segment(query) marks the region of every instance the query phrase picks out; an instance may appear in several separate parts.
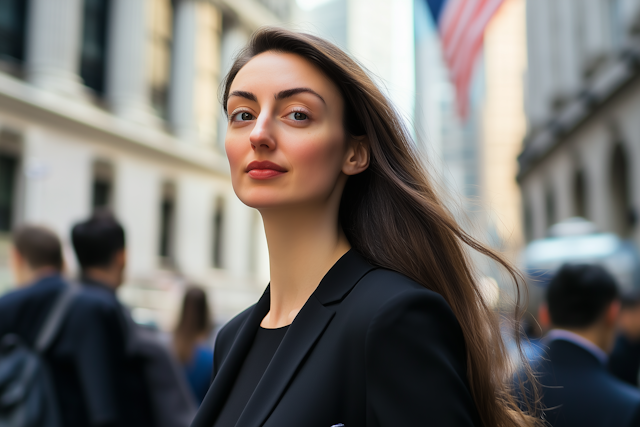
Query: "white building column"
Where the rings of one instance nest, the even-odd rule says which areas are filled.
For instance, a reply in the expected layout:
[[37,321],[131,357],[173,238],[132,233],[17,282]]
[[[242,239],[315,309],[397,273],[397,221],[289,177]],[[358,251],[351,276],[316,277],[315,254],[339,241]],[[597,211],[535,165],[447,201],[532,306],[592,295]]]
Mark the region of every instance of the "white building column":
[[596,224],[600,231],[605,232],[613,231],[610,225],[610,197],[609,193],[610,179],[608,174],[611,155],[608,144],[608,134],[601,129],[590,129],[589,138],[583,142],[583,151],[585,158],[585,175],[587,187],[587,210],[589,219]]
[[38,87],[69,95],[79,96],[84,92],[82,82],[79,76],[80,52],[82,36],[82,22],[83,0],[31,0],[29,7],[26,64],[27,79],[34,85]]
[[180,271],[192,279],[203,280],[206,275],[211,268],[213,241],[213,213],[214,189],[209,180],[194,176],[182,176],[177,181],[175,232],[176,242],[175,251],[177,265]]
[[533,240],[546,237],[546,234],[548,226],[546,222],[546,203],[545,196],[544,175],[536,171],[529,174],[521,185],[523,196],[526,200],[527,205],[530,210],[531,220],[531,237]]
[[584,0],[584,3],[580,2],[584,12],[584,29],[582,34],[585,52],[584,65],[588,68],[592,68],[602,60],[610,45],[611,39],[608,30],[608,24],[607,20],[609,15],[603,0]]
[[549,63],[548,53],[549,23],[547,17],[547,0],[526,1],[526,21],[528,62],[525,106],[530,127],[536,128],[544,124],[548,117],[548,111]]
[[109,20],[108,41],[108,56],[106,78],[106,98],[113,113],[120,117],[144,123],[156,121],[149,104],[149,98],[146,69],[147,65],[147,19],[146,6],[147,0],[112,0]]
[[555,59],[557,61],[556,76],[558,82],[556,89],[560,96],[566,100],[576,95],[580,89],[582,74],[581,75],[579,52],[579,45],[576,39],[578,35],[579,16],[578,9],[582,6],[574,0],[557,1],[553,4],[554,8],[554,13],[557,17],[556,22],[560,23],[556,29],[558,37],[555,43],[558,54]]
[[197,137],[195,120],[194,95],[196,76],[196,59],[197,9],[196,0],[177,0],[174,11],[174,22],[171,83],[169,93],[169,120],[172,128],[177,137],[186,141],[194,141]]
[[573,164],[570,151],[566,151],[560,154],[554,159],[555,163],[551,170],[551,181],[554,188],[554,201],[556,209],[556,222],[560,222],[572,216],[575,211],[574,203],[573,186],[575,175]]

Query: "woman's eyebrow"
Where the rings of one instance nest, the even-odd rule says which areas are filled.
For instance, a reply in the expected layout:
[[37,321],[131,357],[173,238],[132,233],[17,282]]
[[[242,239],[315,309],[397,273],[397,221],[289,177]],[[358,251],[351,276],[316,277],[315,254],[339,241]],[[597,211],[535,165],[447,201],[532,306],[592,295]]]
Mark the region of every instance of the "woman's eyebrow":
[[309,93],[314,95],[320,99],[326,105],[325,101],[321,95],[309,88],[299,87],[301,88],[294,88],[281,91],[275,95],[275,99],[278,100],[293,96],[299,93]]
[[229,94],[229,98],[235,96],[245,98],[252,101],[257,102],[257,98],[253,93],[245,91],[240,91],[236,90],[238,91],[234,91]]

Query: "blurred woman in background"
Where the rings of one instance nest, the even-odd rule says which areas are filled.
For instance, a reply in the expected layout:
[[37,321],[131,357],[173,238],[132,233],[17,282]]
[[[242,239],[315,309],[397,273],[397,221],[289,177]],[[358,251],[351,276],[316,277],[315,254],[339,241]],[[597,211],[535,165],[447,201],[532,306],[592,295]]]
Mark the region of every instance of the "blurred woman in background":
[[210,335],[212,323],[206,294],[202,288],[195,286],[191,286],[186,290],[178,323],[174,333],[173,345],[177,357],[184,370],[186,377],[198,404],[201,403],[207,391],[211,377],[213,352],[210,347],[205,344]]

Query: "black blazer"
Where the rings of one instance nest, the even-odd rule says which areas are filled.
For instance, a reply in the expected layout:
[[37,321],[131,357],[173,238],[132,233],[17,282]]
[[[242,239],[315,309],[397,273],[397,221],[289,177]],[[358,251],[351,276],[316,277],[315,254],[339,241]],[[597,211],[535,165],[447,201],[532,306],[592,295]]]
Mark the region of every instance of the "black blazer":
[[[352,249],[332,267],[294,320],[235,427],[329,427],[342,425],[346,427],[479,426],[480,422],[468,385],[465,345],[461,329],[449,306],[441,296],[396,272],[374,268]],[[258,303],[231,320],[219,333],[214,352],[214,380],[191,427],[210,427],[215,421],[236,378],[261,322],[271,306],[268,287]]]
[[612,376],[605,367],[593,354],[576,344],[563,340],[550,341],[547,352],[532,366],[539,375],[543,395],[542,402],[546,408],[545,417],[553,427],[571,427],[578,426],[601,427],[640,427],[640,391]]
[[[141,367],[141,361],[128,356],[126,349],[126,339],[123,327],[122,308],[113,291],[97,283],[85,284],[70,307],[57,337],[45,355],[52,377],[61,412],[64,427],[113,426],[149,427],[153,425],[152,416],[145,379]],[[13,291],[0,298],[0,337],[10,333],[19,335],[26,344],[32,346],[43,323],[56,298],[65,286],[64,280],[59,276],[49,276],[25,288]]]

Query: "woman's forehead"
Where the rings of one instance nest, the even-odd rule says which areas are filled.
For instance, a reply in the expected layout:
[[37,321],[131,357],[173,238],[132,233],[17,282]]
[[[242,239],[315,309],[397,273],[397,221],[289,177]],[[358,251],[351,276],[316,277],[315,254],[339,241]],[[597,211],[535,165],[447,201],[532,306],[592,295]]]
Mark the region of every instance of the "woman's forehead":
[[341,100],[339,89],[321,70],[309,61],[297,54],[274,52],[266,52],[256,56],[241,68],[231,84],[230,91],[239,90],[245,90],[254,93],[258,91],[271,91],[275,93],[295,87],[308,87],[328,98],[337,97]]

